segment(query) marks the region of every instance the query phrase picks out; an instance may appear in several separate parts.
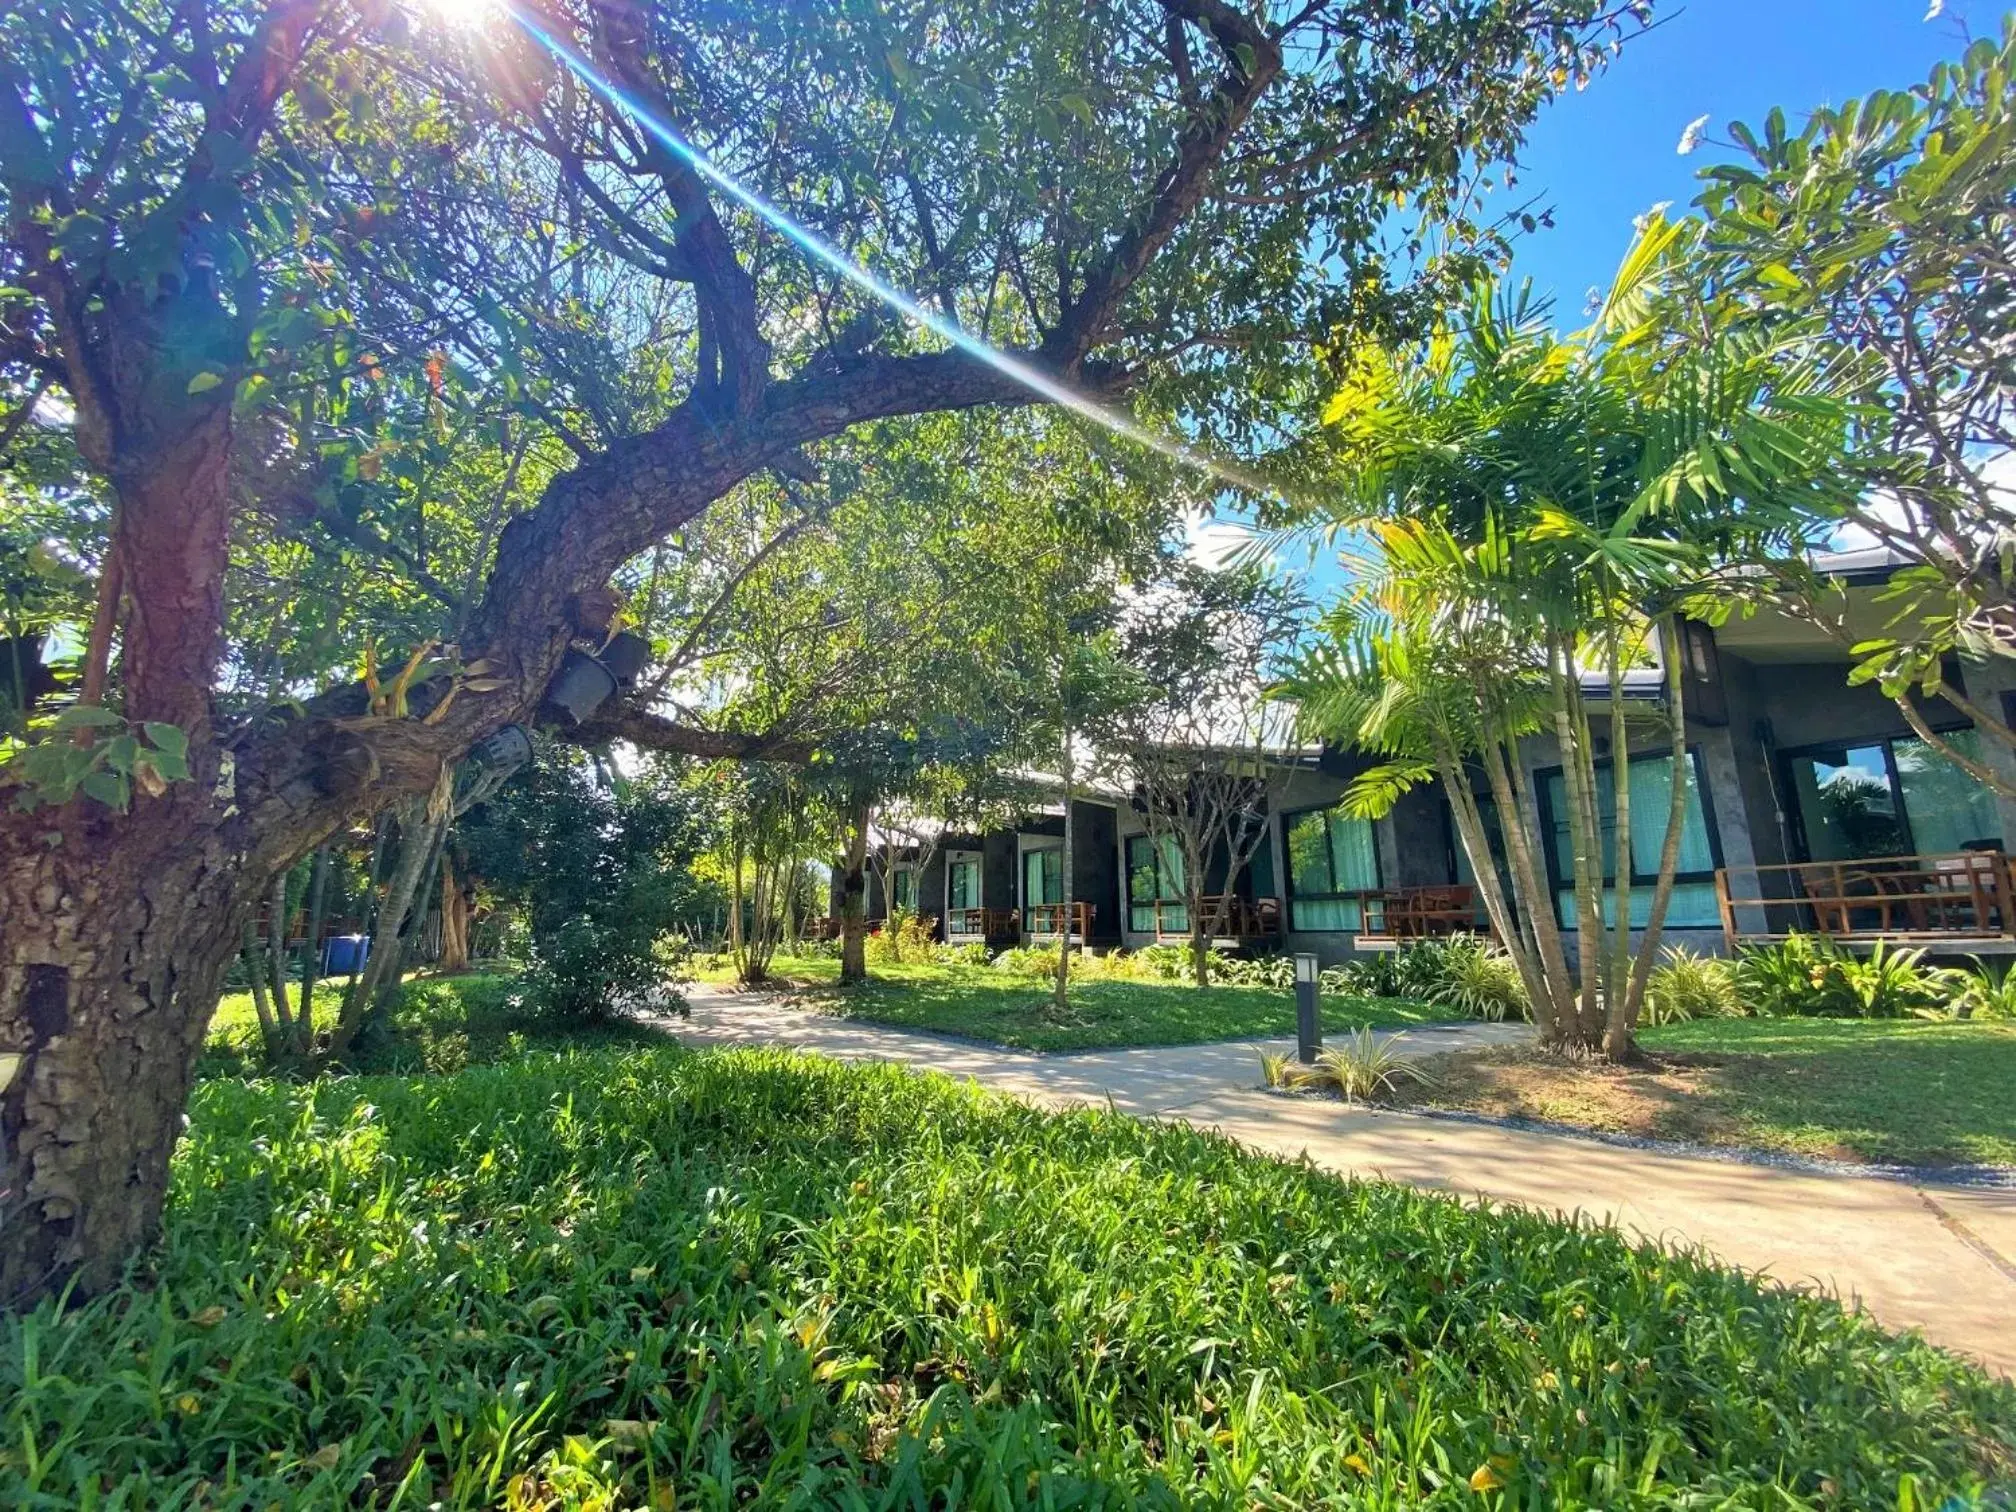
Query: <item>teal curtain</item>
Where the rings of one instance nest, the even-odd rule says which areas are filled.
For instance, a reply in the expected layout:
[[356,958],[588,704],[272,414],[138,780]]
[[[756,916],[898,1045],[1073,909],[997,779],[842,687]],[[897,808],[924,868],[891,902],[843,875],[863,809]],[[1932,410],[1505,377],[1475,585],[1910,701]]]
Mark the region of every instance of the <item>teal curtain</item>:
[[957,859],[950,863],[948,878],[948,897],[950,909],[955,910],[980,908],[979,864],[973,860]]
[[1381,885],[1372,822],[1328,810],[1292,815],[1287,822],[1286,840],[1290,878],[1290,927],[1297,931],[1357,932],[1364,927],[1363,906],[1359,899],[1335,897],[1339,893],[1375,890]]
[[[1635,876],[1657,875],[1672,793],[1673,763],[1669,757],[1631,762],[1629,773],[1632,820],[1631,842]],[[1676,872],[1682,874],[1714,871],[1713,852],[1691,760],[1682,764],[1688,787]],[[1614,826],[1614,801],[1605,807],[1613,812]]]
[[1184,872],[1180,847],[1173,836],[1134,835],[1127,838],[1128,928],[1137,933],[1154,933],[1159,927],[1166,932],[1185,932],[1189,928],[1187,908],[1184,904]]
[[[1633,877],[1656,877],[1672,789],[1673,760],[1669,755],[1633,759],[1628,770],[1632,813],[1631,851]],[[1682,876],[1712,872],[1716,865],[1694,763],[1690,757],[1682,767],[1688,787],[1676,873]],[[1714,927],[1721,920],[1712,881],[1678,882],[1673,888],[1665,922],[1668,927]],[[1565,880],[1573,876],[1573,857],[1564,776],[1554,771],[1545,780],[1558,876]],[[1598,802],[1606,880],[1615,880],[1615,791],[1607,764],[1598,764]],[[1630,887],[1631,923],[1641,926],[1649,917],[1653,886],[1646,881]],[[1572,885],[1557,889],[1558,912],[1564,929],[1577,929]],[[1612,922],[1613,907],[1607,891],[1603,902],[1605,924]]]

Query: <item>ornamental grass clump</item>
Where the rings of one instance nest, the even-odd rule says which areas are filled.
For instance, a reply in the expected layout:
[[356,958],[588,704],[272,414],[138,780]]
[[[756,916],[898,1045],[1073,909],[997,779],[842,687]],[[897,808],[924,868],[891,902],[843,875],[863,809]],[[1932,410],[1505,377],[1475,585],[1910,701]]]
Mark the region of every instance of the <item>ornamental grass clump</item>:
[[442,1077],[202,1083],[176,1164],[167,1231],[139,1285],[0,1319],[0,1504],[10,1508],[982,1506],[1728,1507],[1970,1505],[2016,1461],[2016,1387],[1840,1306],[1599,1229],[1250,1157],[1226,1139],[1095,1110],[1052,1115],[941,1078],[776,1052],[693,1054],[669,1047],[548,1054]]

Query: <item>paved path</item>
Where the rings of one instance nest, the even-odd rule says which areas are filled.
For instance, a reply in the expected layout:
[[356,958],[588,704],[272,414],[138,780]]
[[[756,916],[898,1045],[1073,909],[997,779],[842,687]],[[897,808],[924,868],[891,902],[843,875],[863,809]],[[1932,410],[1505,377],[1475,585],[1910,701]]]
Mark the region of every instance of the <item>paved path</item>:
[[[1045,1106],[1108,1104],[1133,1115],[1177,1119],[1227,1134],[1253,1150],[1312,1161],[1332,1170],[1603,1218],[1661,1242],[1702,1246],[1723,1260],[1791,1284],[1816,1285],[1862,1304],[1891,1327],[1919,1329],[1932,1340],[2016,1376],[2016,1191],[1912,1186],[1883,1178],[1815,1174],[1609,1145],[1589,1140],[1272,1095],[1258,1088],[1258,1050],[1293,1050],[1288,1040],[1050,1055],[1029,1054],[809,1013],[772,998],[701,988],[692,992],[692,1020],[670,1026],[681,1040],[694,1045],[786,1044],[842,1058],[898,1061],[976,1081]],[[1402,1031],[1410,1051],[1424,1053],[1517,1039],[1524,1026],[1468,1024]]]

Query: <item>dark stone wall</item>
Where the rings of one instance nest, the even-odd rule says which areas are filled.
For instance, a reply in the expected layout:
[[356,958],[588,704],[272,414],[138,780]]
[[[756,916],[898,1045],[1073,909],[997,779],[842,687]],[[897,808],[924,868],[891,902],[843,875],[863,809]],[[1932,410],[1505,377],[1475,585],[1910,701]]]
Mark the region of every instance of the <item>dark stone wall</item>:
[[1090,903],[1094,911],[1089,935],[1093,944],[1119,944],[1121,932],[1119,874],[1115,814],[1108,806],[1080,802],[1074,805],[1072,900]]
[[979,848],[982,855],[982,906],[989,909],[1013,909],[1016,902],[1016,885],[1015,869],[1017,862],[1016,832],[1012,830],[997,830],[986,833]]

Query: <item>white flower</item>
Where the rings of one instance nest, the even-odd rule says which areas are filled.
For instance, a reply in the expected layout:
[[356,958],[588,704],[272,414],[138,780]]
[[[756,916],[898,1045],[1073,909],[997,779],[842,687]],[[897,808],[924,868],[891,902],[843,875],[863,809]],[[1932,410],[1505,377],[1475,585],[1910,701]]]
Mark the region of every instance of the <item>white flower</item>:
[[1938,18],[1943,14],[1944,0],[1930,0],[1923,20],[1929,22]]
[[1680,139],[1676,150],[1678,155],[1689,155],[1696,149],[1705,133],[1706,127],[1712,116],[1705,114],[1696,118],[1687,125]]
[[1672,200],[1661,200],[1633,219],[1635,229],[1642,233],[1671,206]]

